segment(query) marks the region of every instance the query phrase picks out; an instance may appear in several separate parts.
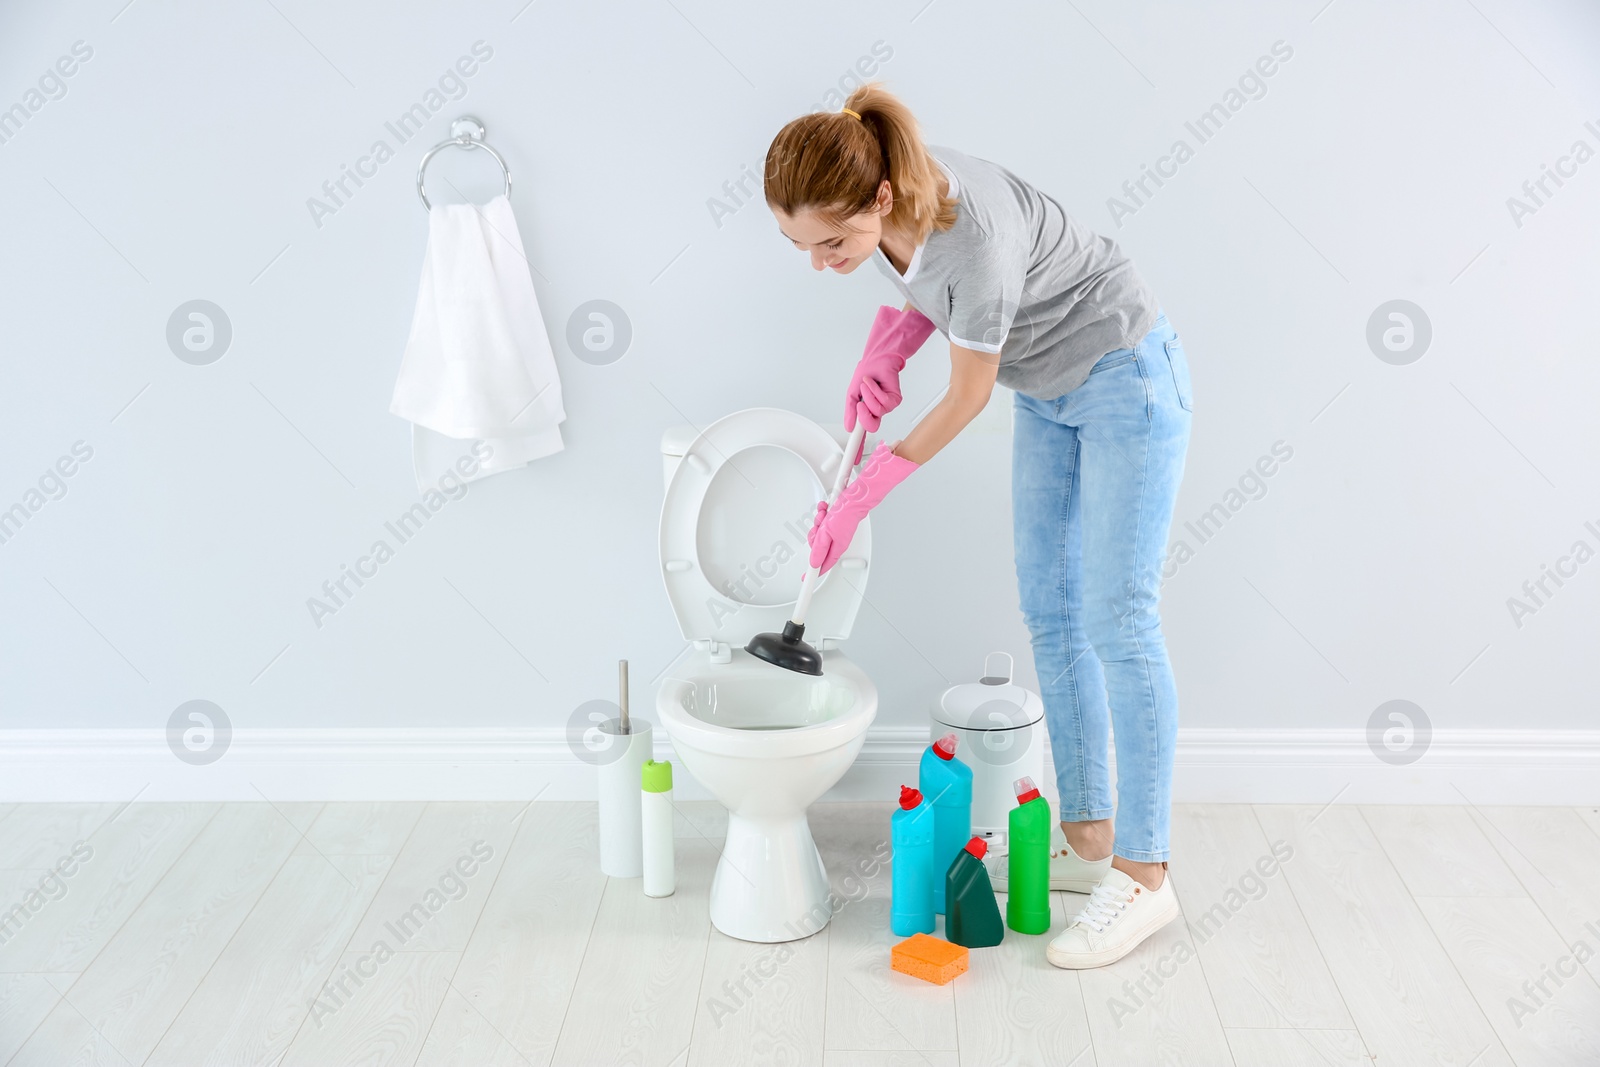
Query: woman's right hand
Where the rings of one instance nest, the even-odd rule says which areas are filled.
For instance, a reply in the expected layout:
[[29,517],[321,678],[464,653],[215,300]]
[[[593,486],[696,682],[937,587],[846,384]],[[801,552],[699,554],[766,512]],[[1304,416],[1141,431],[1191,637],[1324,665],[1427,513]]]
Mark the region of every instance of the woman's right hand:
[[901,310],[882,305],[877,313],[862,356],[848,388],[844,424],[847,431],[854,431],[859,407],[861,420],[869,431],[877,431],[883,417],[903,401],[898,376],[909,357],[918,350],[935,328],[932,322],[915,309]]

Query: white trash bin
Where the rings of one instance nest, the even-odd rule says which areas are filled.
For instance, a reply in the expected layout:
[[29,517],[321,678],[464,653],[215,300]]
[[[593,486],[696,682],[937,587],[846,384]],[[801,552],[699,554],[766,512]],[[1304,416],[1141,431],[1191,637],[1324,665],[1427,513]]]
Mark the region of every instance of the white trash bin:
[[[960,738],[956,755],[973,771],[972,833],[987,838],[1005,839],[1011,809],[1017,805],[1012,783],[1026,775],[1037,783],[1044,784],[1044,753],[1048,740],[1045,729],[1043,703],[1038,694],[1012,682],[1012,656],[999,651],[986,657],[982,679],[953,686],[934,699],[931,730],[933,739],[953,730]],[[1003,672],[996,667],[1000,658],[1005,660]]]

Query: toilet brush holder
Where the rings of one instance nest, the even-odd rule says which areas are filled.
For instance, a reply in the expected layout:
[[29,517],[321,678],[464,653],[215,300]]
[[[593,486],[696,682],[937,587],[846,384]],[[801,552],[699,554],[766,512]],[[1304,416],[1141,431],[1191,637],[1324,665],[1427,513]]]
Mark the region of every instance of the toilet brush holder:
[[611,877],[634,878],[643,876],[643,847],[641,801],[641,776],[644,763],[652,757],[653,734],[651,724],[637,719],[630,719],[630,733],[621,734],[621,719],[608,719],[598,725],[599,742],[597,746],[599,847],[601,872]]

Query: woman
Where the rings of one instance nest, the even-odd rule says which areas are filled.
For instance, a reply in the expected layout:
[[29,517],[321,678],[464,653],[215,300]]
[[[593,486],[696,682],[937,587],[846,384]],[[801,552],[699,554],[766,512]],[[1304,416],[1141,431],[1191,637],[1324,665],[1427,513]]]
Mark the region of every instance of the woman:
[[[901,400],[897,373],[936,326],[950,339],[950,390],[900,442],[880,444],[835,506],[819,505],[810,537],[812,564],[828,569],[842,554],[862,517],[902,480],[932,458],[985,407],[996,381],[1014,390],[1013,530],[1021,606],[1031,637],[1055,761],[1062,819],[1051,857],[1051,888],[1090,893],[1089,901],[1047,948],[1049,962],[1070,969],[1114,962],[1179,913],[1166,873],[1177,699],[1157,610],[1161,565],[1190,431],[1190,379],[1181,344],[1146,283],[1113,241],[1086,230],[1052,199],[997,164],[923,143],[910,110],[876,83],[855,90],[839,113],[811,113],[784,126],[767,153],[763,191],[784,236],[810,255],[814,269],[849,274],[870,257],[907,299],[905,311],[881,308],[846,396],[846,427],[860,417],[872,431]],[[1107,755],[1113,716],[1119,776],[1114,828]],[[1004,889],[1004,859],[990,867]]]

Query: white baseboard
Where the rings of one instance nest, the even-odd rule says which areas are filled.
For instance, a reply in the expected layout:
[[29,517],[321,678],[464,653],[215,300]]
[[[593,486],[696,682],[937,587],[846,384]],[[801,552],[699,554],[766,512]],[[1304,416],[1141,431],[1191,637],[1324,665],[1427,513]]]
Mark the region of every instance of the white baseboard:
[[[223,759],[202,767],[177,760],[159,730],[0,730],[0,802],[259,800],[594,800],[595,771],[574,756],[561,729],[280,729],[235,731]],[[1185,729],[1179,731],[1173,799],[1180,803],[1363,803],[1581,805],[1600,803],[1600,731],[1439,730],[1421,759],[1404,767],[1385,764],[1374,756],[1361,729]],[[929,739],[926,727],[873,727],[853,768],[823,801],[893,800],[901,782],[914,783],[918,759]],[[674,795],[681,800],[710,797],[678,764]],[[655,758],[676,760],[669,740],[657,729]],[[1054,798],[1053,770],[1047,749],[1045,792]]]

